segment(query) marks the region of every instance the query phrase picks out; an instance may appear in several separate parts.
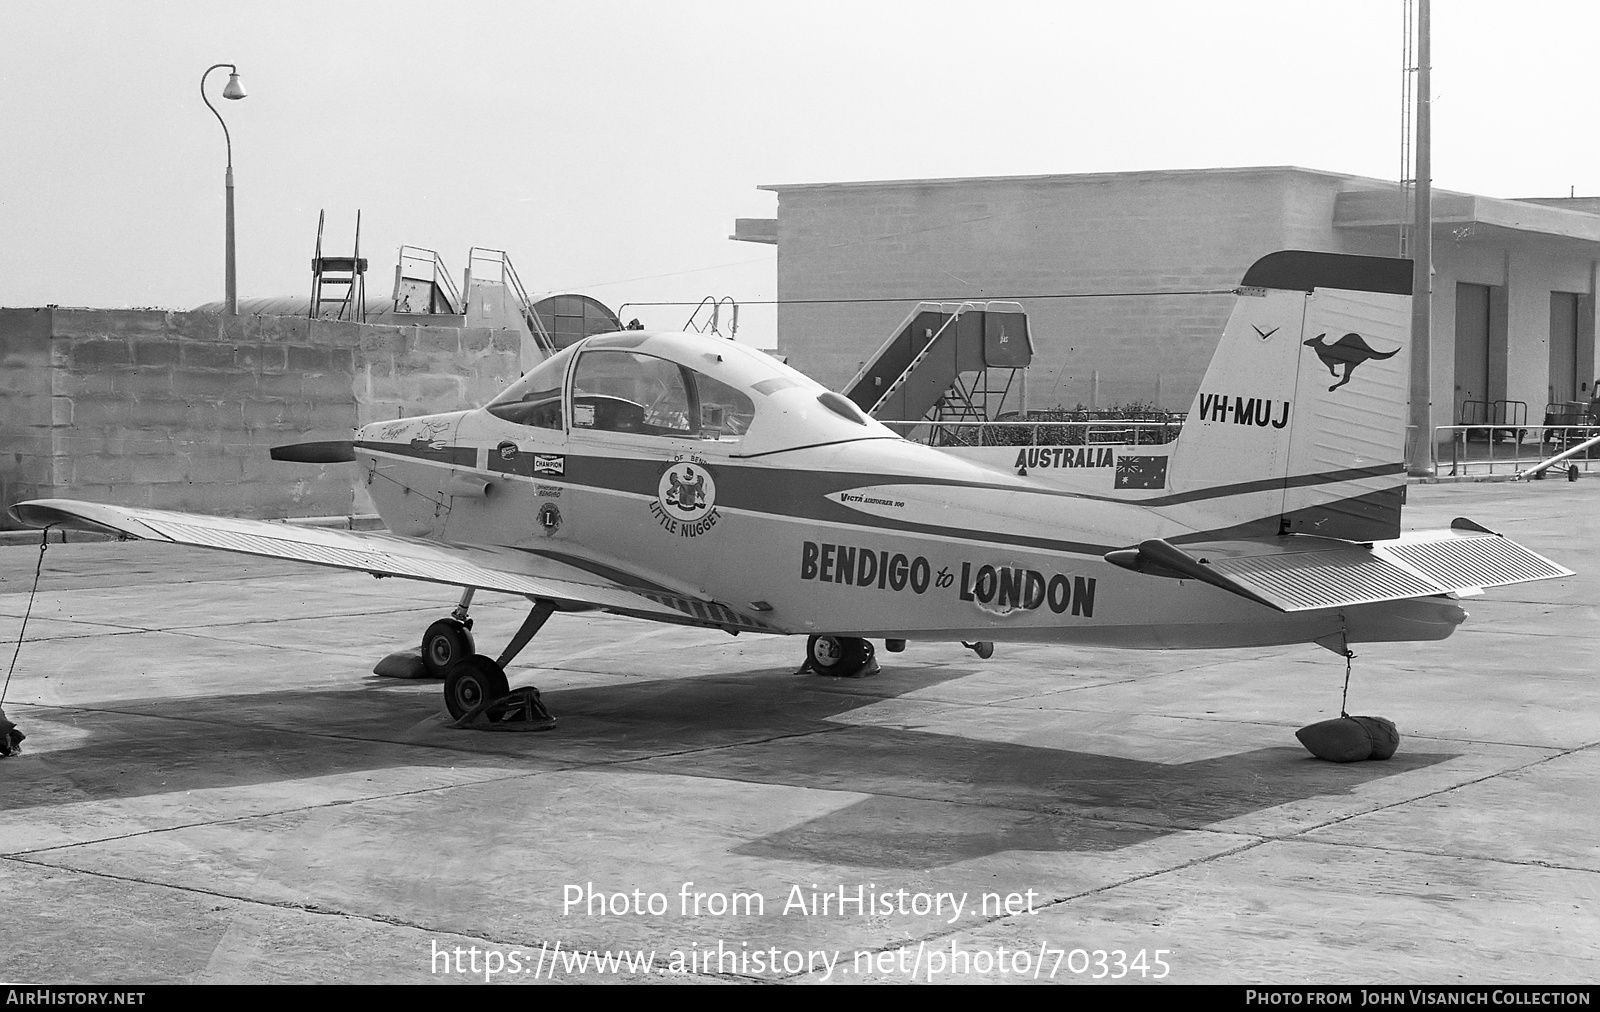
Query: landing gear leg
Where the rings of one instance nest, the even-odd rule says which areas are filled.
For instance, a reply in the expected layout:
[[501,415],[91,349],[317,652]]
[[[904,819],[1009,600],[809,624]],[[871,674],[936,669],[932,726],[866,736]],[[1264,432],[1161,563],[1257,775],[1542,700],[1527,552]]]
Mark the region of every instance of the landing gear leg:
[[994,650],[994,645],[992,641],[980,641],[972,642],[962,641],[962,645],[971,650],[980,658],[986,660],[993,656]]
[[461,659],[447,671],[444,686],[446,707],[458,728],[510,731],[546,730],[554,726],[555,718],[544,705],[538,689],[530,685],[510,691],[504,669],[532,639],[555,610],[554,603],[536,599],[528,615],[497,660],[477,653]]
[[496,662],[502,669],[510,663],[533,638],[554,611],[554,606],[550,601],[537,600],[529,613]]
[[451,618],[471,629],[471,620],[468,616],[468,610],[475,594],[475,588],[469,587],[464,589],[461,599],[451,613]]

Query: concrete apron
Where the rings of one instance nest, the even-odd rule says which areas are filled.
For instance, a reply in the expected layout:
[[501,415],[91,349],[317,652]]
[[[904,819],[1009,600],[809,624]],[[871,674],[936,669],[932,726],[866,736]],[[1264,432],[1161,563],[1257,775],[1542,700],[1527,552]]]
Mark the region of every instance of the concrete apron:
[[[1336,766],[1309,758],[1292,731],[1338,712],[1343,663],[1315,646],[1259,651],[1143,653],[1002,645],[987,663],[955,645],[913,644],[863,681],[797,675],[803,641],[685,630],[610,617],[557,616],[511,670],[511,684],[538,684],[561,723],[546,735],[492,735],[448,730],[438,683],[400,683],[367,674],[382,655],[411,645],[454,601],[449,589],[141,543],[52,544],[5,709],[28,735],[23,756],[0,761],[0,905],[12,930],[0,953],[0,979],[36,982],[468,981],[499,980],[1025,980],[1162,979],[1184,982],[1551,982],[1600,978],[1600,796],[1596,490],[1592,484],[1413,486],[1408,526],[1439,526],[1468,515],[1580,571],[1576,578],[1496,591],[1466,603],[1473,618],[1447,642],[1359,647],[1350,710],[1394,718],[1404,738],[1393,761]],[[37,545],[0,548],[0,623],[8,663],[37,559]],[[485,594],[474,609],[481,648],[495,653],[522,618],[517,600]],[[579,970],[572,951],[653,950],[653,969]]]

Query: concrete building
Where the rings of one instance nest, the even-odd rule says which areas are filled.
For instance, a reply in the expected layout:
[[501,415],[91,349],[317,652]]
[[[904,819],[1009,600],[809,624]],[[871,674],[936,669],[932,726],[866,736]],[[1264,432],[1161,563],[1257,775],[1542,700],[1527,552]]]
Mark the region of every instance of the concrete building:
[[[779,185],[762,186],[779,196],[777,219],[738,219],[733,238],[777,245],[778,345],[792,364],[831,385],[843,384],[920,299],[1016,299],[1026,307],[1038,353],[1028,381],[1030,407],[1151,403],[1179,411],[1189,406],[1231,307],[1231,290],[1251,263],[1266,253],[1286,248],[1396,256],[1412,214],[1394,182],[1293,167]],[[1595,374],[1596,270],[1600,255],[1600,199],[1500,199],[1436,190],[1434,203],[1433,422],[1445,426],[1478,411],[1480,402],[1522,401],[1536,426],[1547,402],[1589,398]]]

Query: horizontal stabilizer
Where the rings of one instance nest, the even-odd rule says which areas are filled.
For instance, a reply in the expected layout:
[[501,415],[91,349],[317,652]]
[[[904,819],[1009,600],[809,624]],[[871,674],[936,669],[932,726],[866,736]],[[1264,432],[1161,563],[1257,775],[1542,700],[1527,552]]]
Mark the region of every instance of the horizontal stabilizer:
[[1479,531],[1454,529],[1407,534],[1397,539],[1367,544],[1304,536],[1289,536],[1267,540],[1175,545],[1162,541],[1147,541],[1136,549],[1108,553],[1107,561],[1149,575],[1202,581],[1284,612],[1297,612],[1457,593],[1473,593],[1486,588],[1573,575],[1571,571],[1498,535]]

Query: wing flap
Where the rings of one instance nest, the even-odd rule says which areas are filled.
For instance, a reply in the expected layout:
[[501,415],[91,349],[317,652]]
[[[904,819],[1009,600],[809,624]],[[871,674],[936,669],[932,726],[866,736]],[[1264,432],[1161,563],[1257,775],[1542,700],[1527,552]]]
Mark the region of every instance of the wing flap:
[[41,500],[17,504],[10,512],[19,520],[34,526],[66,526],[119,533],[140,539],[158,540],[389,576],[497,591],[651,617],[682,620],[682,610],[644,598],[625,587],[558,562],[521,552],[503,555],[480,549],[448,547],[380,532],[359,532],[62,500]]

